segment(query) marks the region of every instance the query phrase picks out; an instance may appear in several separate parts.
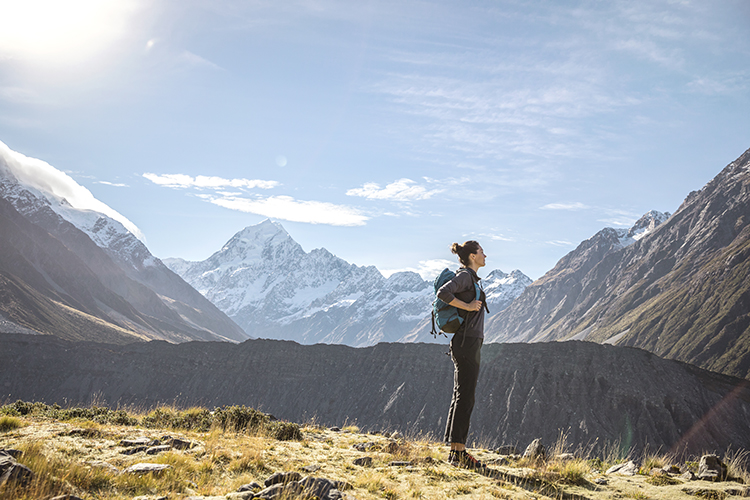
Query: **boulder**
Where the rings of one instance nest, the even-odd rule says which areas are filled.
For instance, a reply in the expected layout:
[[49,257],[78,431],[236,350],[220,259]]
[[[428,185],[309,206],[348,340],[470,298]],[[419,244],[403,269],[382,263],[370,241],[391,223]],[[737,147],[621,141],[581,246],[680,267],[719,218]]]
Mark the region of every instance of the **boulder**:
[[722,462],[717,455],[703,455],[700,460],[697,477],[699,480],[716,481],[722,481],[726,479],[728,470],[726,465]]
[[540,459],[544,459],[546,456],[546,451],[543,445],[542,446],[541,438],[537,438],[529,444],[524,452],[523,457],[525,458]]
[[625,463],[615,465],[606,471],[606,474],[617,474],[627,476],[634,476],[638,471],[638,467],[632,460]]
[[301,473],[296,472],[279,472],[275,473],[265,480],[264,484],[267,487],[278,484],[286,484],[298,481],[302,479]]
[[365,457],[361,457],[354,460],[353,463],[354,465],[366,467],[372,465],[373,458],[366,456]]
[[0,486],[10,481],[16,482],[23,486],[27,486],[34,476],[34,474],[29,468],[19,463],[9,454],[0,451]]

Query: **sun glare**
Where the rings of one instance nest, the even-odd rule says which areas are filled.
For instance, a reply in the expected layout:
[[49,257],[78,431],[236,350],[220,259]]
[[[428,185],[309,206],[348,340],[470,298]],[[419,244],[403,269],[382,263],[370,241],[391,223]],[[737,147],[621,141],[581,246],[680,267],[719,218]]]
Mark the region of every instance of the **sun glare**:
[[113,41],[125,34],[127,23],[136,6],[133,0],[0,0],[0,58],[4,57],[31,62],[47,62],[63,64],[86,58],[105,48]]

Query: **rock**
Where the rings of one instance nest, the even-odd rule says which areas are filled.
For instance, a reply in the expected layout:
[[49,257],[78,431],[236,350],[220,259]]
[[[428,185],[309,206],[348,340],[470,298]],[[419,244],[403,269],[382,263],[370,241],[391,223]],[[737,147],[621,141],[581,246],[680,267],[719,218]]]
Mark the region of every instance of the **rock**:
[[120,474],[120,470],[116,467],[109,463],[104,461],[90,461],[85,464],[93,468],[103,468],[108,470],[116,474]]
[[83,499],[77,496],[70,494],[63,494],[65,495],[60,495],[52,498],[49,500],[83,500]]
[[334,432],[339,432],[342,430],[338,427],[332,427],[328,430],[330,430]]
[[301,468],[302,471],[308,473],[308,474],[313,473],[321,469],[321,466],[316,464],[306,466],[302,467]]
[[703,455],[700,460],[697,477],[699,480],[716,481],[724,481],[727,477],[727,469],[726,465],[722,463],[718,456],[714,455]]
[[625,463],[615,465],[608,469],[605,474],[616,474],[628,476],[634,476],[638,471],[638,467],[632,460]]
[[0,486],[10,481],[15,482],[23,486],[27,486],[34,477],[34,473],[27,467],[19,463],[9,454],[2,454],[0,457]]
[[120,441],[120,446],[127,447],[132,447],[147,446],[151,444],[152,440],[147,437],[141,437],[133,439],[125,439]]
[[124,473],[144,474],[147,473],[158,473],[162,472],[167,469],[171,468],[171,466],[167,464],[143,463],[138,463],[131,466],[124,470]]
[[165,444],[167,444],[173,448],[179,450],[185,450],[190,449],[196,446],[196,443],[195,443],[177,438],[171,438],[167,440],[166,439]]
[[302,479],[302,475],[297,472],[279,472],[275,473],[265,480],[264,484],[267,487],[278,484],[284,484],[298,481]]
[[361,457],[354,460],[353,463],[354,465],[366,467],[372,465],[373,458],[366,456],[365,457]]
[[555,456],[555,459],[559,461],[570,461],[575,459],[576,458],[574,454],[570,453],[563,453]]
[[608,484],[608,480],[607,479],[602,477],[599,477],[595,479],[594,482],[599,485],[606,485]]
[[687,471],[678,477],[683,480],[688,481],[692,481],[696,480],[696,476],[693,472],[688,470],[689,471]]
[[519,454],[519,453],[516,447],[511,445],[502,445],[495,450],[495,454],[496,453],[500,455],[515,455]]
[[393,461],[388,463],[388,465],[394,467],[411,466],[413,462],[409,461]]
[[220,498],[228,500],[250,500],[255,498],[255,493],[248,491],[246,492],[236,492],[230,493],[225,496]]
[[352,446],[357,450],[362,452],[366,452],[371,450],[377,447],[378,446],[376,443],[372,442],[368,442],[364,443],[358,443]]
[[237,491],[238,492],[259,491],[263,489],[261,485],[256,482],[252,482],[244,485],[240,487]]
[[286,483],[280,483],[274,484],[257,493],[253,498],[269,500],[279,498],[296,498],[303,491],[301,486],[297,481]]
[[167,445],[161,445],[157,446],[153,446],[145,450],[146,454],[150,455],[154,455],[162,452],[171,450],[171,446]]
[[338,482],[333,481],[323,478],[307,477],[299,483],[305,496],[308,496],[312,498],[318,498],[322,499],[328,497],[331,491],[338,491]]
[[546,451],[544,447],[541,442],[541,438],[537,438],[528,445],[523,455],[524,458],[543,459],[546,457]]
[[669,466],[664,466],[661,470],[666,473],[669,474],[679,474],[682,472],[679,466],[675,465],[667,465]]
[[128,455],[132,455],[141,452],[146,452],[149,448],[148,446],[144,445],[143,446],[139,446],[126,449],[122,451],[121,450],[121,454]]

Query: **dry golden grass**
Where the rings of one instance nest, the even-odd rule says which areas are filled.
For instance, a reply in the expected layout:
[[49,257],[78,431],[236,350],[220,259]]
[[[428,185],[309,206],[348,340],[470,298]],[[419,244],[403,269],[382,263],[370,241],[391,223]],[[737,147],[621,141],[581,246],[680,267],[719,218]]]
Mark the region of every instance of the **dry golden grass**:
[[[86,499],[128,499],[138,496],[165,496],[171,500],[193,496],[224,496],[251,482],[261,483],[274,472],[289,471],[346,482],[353,487],[345,493],[358,500],[403,499],[494,499],[565,498],[614,499],[629,498],[652,499],[694,499],[681,489],[698,483],[650,484],[647,474],[631,477],[607,476],[608,485],[596,485],[594,480],[601,477],[601,461],[588,458],[557,459],[553,456],[572,451],[564,434],[551,450],[549,459],[537,461],[514,459],[504,465],[493,465],[503,458],[486,449],[471,450],[478,459],[490,464],[491,469],[482,473],[456,468],[446,463],[447,447],[424,436],[393,440],[381,435],[366,434],[354,425],[337,432],[311,424],[301,427],[301,440],[277,440],[275,430],[221,427],[182,429],[173,427],[175,422],[182,421],[188,427],[203,420],[206,411],[197,407],[185,410],[162,407],[161,412],[145,411],[129,415],[141,421],[146,417],[147,426],[99,423],[84,417],[62,420],[44,416],[12,416],[13,423],[0,433],[0,449],[18,449],[24,454],[17,460],[36,472],[33,481],[24,489],[8,483],[0,487],[0,499],[28,500],[70,493]],[[150,456],[142,452],[127,456],[119,441],[139,437],[159,440],[164,434],[198,443],[189,450],[173,450]],[[138,475],[122,473],[130,465],[144,462],[170,465],[163,473]],[[736,452],[730,461],[734,477],[745,477],[747,452]],[[744,488],[737,483],[716,484],[701,482],[700,487],[721,497],[728,488]],[[366,456],[373,460],[369,466],[354,465],[354,460]],[[366,445],[366,451],[359,451],[354,445]],[[652,466],[659,460],[647,457]]]

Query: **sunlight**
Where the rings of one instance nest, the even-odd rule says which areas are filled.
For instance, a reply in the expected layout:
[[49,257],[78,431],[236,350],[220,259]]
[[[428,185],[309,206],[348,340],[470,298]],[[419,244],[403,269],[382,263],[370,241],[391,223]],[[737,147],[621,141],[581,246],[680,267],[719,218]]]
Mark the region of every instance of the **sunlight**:
[[63,64],[87,58],[105,48],[112,42],[126,33],[126,25],[136,6],[136,0],[69,0],[62,2],[55,0],[0,0],[0,58],[4,57],[27,61]]

